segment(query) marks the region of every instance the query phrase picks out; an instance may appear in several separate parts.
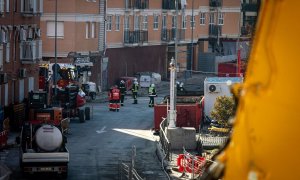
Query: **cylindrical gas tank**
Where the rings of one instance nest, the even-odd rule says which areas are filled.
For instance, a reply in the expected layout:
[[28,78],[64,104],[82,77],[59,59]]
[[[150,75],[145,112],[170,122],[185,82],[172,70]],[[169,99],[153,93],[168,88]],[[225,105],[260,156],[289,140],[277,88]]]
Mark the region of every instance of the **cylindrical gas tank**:
[[35,136],[36,138],[36,142],[39,148],[45,151],[54,151],[58,149],[61,145],[63,141],[63,138],[61,132],[57,127],[50,125],[42,125],[36,132]]

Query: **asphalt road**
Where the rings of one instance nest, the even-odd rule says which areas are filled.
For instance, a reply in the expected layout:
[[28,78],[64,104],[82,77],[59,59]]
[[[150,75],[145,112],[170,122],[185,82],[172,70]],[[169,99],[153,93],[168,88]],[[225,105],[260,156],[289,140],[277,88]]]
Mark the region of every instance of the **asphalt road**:
[[[140,176],[147,179],[168,179],[162,170],[161,165],[155,153],[155,141],[158,137],[153,135],[151,129],[153,126],[153,108],[148,108],[148,97],[138,97],[138,104],[132,104],[133,100],[130,96],[126,96],[125,102],[125,106],[121,107],[120,112],[113,112],[108,110],[108,103],[91,103],[87,104],[93,109],[92,119],[80,124],[78,119],[71,120],[70,129],[67,146],[70,152],[69,173],[68,180],[106,180],[121,179],[120,170],[120,161],[127,164],[131,163],[132,151],[133,146],[136,150],[135,167]],[[23,179],[20,172],[19,166],[18,147],[13,147],[8,150],[5,157],[4,162],[12,171],[11,179]],[[27,179],[59,179],[59,177],[42,174],[44,175],[30,177]],[[160,102],[163,96],[155,99]]]

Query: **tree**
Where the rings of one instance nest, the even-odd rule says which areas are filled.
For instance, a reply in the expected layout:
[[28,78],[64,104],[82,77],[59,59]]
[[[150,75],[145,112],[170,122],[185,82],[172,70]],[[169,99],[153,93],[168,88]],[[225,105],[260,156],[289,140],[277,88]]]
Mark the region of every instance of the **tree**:
[[220,96],[218,97],[217,97],[214,107],[211,113],[211,117],[215,119],[218,123],[224,127],[228,127],[229,125],[228,121],[235,113],[235,103],[233,97],[229,96]]

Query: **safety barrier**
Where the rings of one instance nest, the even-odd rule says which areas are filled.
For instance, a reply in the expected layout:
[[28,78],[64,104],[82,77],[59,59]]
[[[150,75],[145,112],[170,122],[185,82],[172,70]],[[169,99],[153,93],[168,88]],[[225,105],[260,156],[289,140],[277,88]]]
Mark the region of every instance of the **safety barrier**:
[[144,180],[137,172],[135,168],[135,162],[136,152],[136,148],[134,145],[132,148],[131,160],[128,166],[127,164],[120,161],[119,164],[119,178],[120,180],[124,179],[129,180]]
[[198,156],[193,155],[184,150],[182,151],[184,152],[183,154],[179,154],[177,160],[177,166],[179,167],[178,171],[184,173],[191,173],[192,175],[192,180],[196,174],[200,177],[203,173],[205,164],[206,164],[206,160],[204,157]]
[[167,126],[167,119],[165,118],[163,118],[163,120],[160,124],[160,130],[159,137],[161,145],[165,155],[166,155],[167,160],[170,161],[171,159],[171,144],[168,139],[166,135],[164,130]]
[[1,132],[0,135],[0,149],[2,149],[6,147],[7,145],[8,136],[8,132],[9,131],[5,130]]

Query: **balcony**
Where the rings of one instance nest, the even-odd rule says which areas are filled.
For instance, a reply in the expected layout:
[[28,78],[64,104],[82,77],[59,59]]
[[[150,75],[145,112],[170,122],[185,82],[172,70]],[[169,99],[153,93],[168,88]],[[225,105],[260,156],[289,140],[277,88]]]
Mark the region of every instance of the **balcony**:
[[258,12],[259,6],[259,4],[257,3],[242,3],[242,11],[245,12]]
[[222,27],[223,26],[219,25],[210,24],[209,27],[209,37],[214,38],[216,38],[222,35]]
[[125,9],[128,10],[143,9],[149,9],[149,0],[126,0],[125,3]]
[[148,31],[144,31],[138,30],[133,31],[125,30],[124,33],[124,43],[127,44],[135,44],[144,43],[148,42]]
[[209,0],[209,6],[212,7],[221,7],[223,3],[222,4],[222,0]]
[[[161,41],[167,42],[174,41],[175,41],[175,37],[176,37],[175,33],[176,33],[174,28],[170,29],[162,29],[161,32]],[[185,29],[177,29],[178,33],[177,31],[178,35],[177,35],[178,37],[178,41],[185,40]]]
[[[165,10],[176,10],[175,1],[173,0],[163,0],[162,3],[162,9]],[[180,11],[181,7],[181,1],[177,1],[178,5],[178,8]]]
[[42,40],[35,40],[31,41],[21,41],[20,44],[20,60],[22,63],[23,64],[30,64],[34,63],[38,60],[41,60],[42,58]]
[[20,11],[23,15],[24,16],[31,16],[38,15],[43,13],[43,0],[20,0],[21,2],[21,11]]

